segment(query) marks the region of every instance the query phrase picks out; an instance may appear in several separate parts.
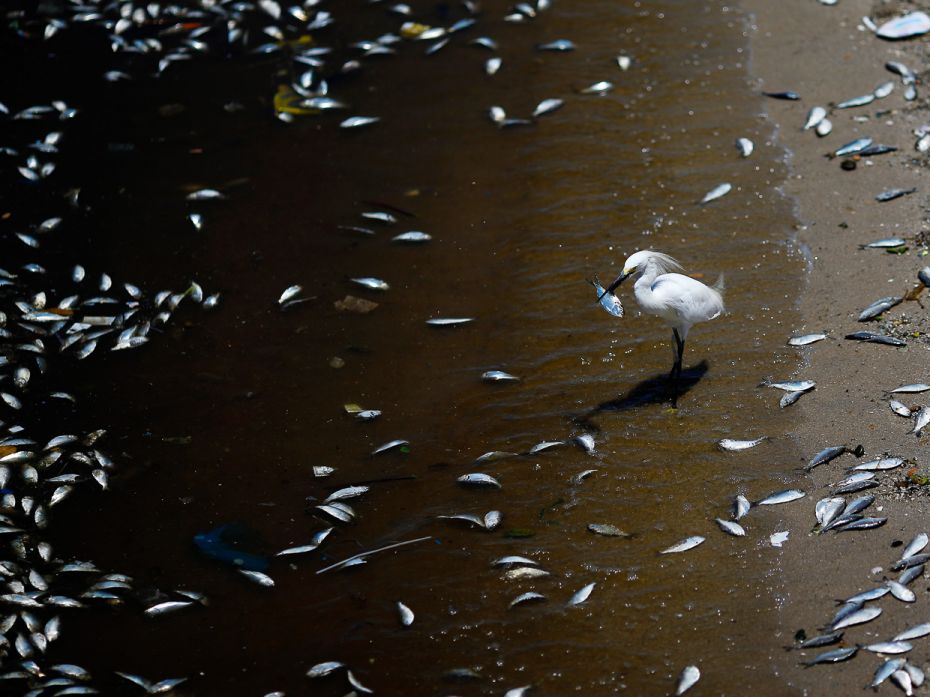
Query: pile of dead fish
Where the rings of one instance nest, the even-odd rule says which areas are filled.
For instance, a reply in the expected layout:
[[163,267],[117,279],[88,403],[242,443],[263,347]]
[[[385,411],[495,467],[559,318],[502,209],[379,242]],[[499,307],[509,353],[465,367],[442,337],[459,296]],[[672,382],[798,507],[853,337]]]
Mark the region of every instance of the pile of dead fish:
[[[1,165],[27,196],[40,192],[46,199],[61,201],[61,214],[31,223],[20,222],[6,240],[8,260],[26,260],[0,269],[0,378],[3,415],[0,424],[0,579],[0,690],[10,694],[94,694],[89,671],[71,664],[45,665],[43,655],[64,629],[66,614],[95,606],[137,605],[151,616],[177,607],[205,602],[203,594],[182,589],[168,592],[136,589],[130,576],[101,571],[92,562],[60,558],[43,536],[56,507],[85,485],[107,489],[115,464],[101,446],[104,429],[81,434],[53,431],[62,424],[42,423],[45,433],[35,433],[18,424],[20,414],[42,409],[65,413],[79,406],[81,396],[58,390],[49,378],[57,364],[144,346],[185,304],[215,307],[219,296],[207,297],[195,281],[182,291],[147,292],[128,281],[117,281],[102,269],[92,272],[75,263],[65,275],[46,268],[45,260],[59,256],[59,236],[69,228],[69,216],[77,217],[83,207],[79,190],[59,181],[55,160],[67,143],[67,125],[79,112],[61,101],[14,110],[2,103],[2,118],[27,122],[18,132],[31,131],[31,141],[4,143]],[[120,675],[148,692],[167,692],[184,679],[153,681],[128,673]]]

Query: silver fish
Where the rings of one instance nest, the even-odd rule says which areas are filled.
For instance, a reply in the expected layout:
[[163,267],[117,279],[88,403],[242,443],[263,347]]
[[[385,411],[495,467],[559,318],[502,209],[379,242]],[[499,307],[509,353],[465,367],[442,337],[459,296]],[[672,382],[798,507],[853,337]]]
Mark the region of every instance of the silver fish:
[[917,437],[920,437],[922,431],[930,422],[930,408],[926,407],[922,407],[919,412],[917,412],[915,419],[915,426],[911,433],[915,433]]
[[325,499],[324,503],[330,503],[334,501],[344,500],[357,497],[368,492],[370,488],[367,486],[348,486],[333,492]]
[[815,516],[818,523],[822,526],[826,526],[842,513],[845,506],[845,500],[841,498],[836,497],[821,499],[815,506]]
[[883,191],[874,197],[877,202],[887,202],[915,192],[917,188],[903,189],[898,188],[896,189],[891,189]]
[[535,454],[564,444],[564,441],[543,441],[535,445],[529,450],[527,454]]
[[287,548],[276,553],[275,556],[288,556],[308,553],[318,549],[319,545],[315,544],[311,544],[305,545]]
[[887,580],[886,584],[890,590],[891,594],[897,599],[906,603],[911,603],[916,601],[916,594],[898,581],[891,580]]
[[595,446],[596,448],[594,437],[589,434],[582,434],[573,438],[573,441],[579,445],[586,453],[591,454],[595,452]]
[[306,674],[308,677],[313,678],[322,677],[330,674],[337,670],[345,667],[344,663],[337,661],[328,661],[317,664],[310,668]]
[[226,198],[226,196],[215,189],[205,188],[193,192],[187,195],[186,199],[191,201],[212,200],[222,200]]
[[607,81],[599,81],[581,89],[579,93],[586,94],[594,94],[603,95],[610,91],[614,88],[614,83]]
[[905,462],[901,457],[882,457],[850,468],[850,471],[883,471],[898,468]]
[[354,116],[344,119],[340,124],[340,128],[346,129],[350,129],[362,127],[376,123],[380,121],[380,117],[368,116]]
[[898,670],[891,674],[891,681],[901,689],[905,693],[906,697],[911,697],[913,694],[913,685],[910,673],[905,670]]
[[917,578],[921,577],[924,573],[924,565],[918,565],[907,569],[902,572],[897,579],[900,584],[907,585]]
[[503,557],[497,559],[492,562],[492,566],[504,566],[519,565],[538,566],[538,562],[532,559],[526,557],[515,555],[511,555]]
[[735,520],[739,520],[749,512],[751,507],[751,502],[744,496],[740,494],[735,497],[733,505],[733,516]]
[[539,593],[530,591],[519,595],[508,604],[509,609],[528,602],[533,602],[547,600],[546,596]]
[[273,587],[275,584],[273,579],[267,575],[261,572],[243,569],[238,569],[237,572],[244,576],[253,582],[264,587]]
[[396,604],[402,626],[407,627],[411,626],[414,622],[415,616],[412,610],[402,602],[398,601]]
[[277,301],[278,305],[283,305],[298,295],[303,289],[301,285],[293,285],[284,290]]
[[409,232],[402,233],[392,238],[391,242],[412,243],[422,243],[430,241],[432,238],[429,234],[419,231],[407,231]]
[[904,549],[900,558],[905,559],[909,558],[922,551],[930,541],[930,537],[925,533],[921,532],[912,539]]
[[824,137],[828,135],[832,132],[833,128],[832,122],[829,118],[825,118],[818,123],[815,129],[816,134],[820,137]]
[[811,666],[826,663],[835,663],[847,660],[853,657],[858,652],[858,647],[854,646],[852,647],[837,649],[821,654],[803,664],[807,666]]
[[814,456],[805,467],[805,471],[809,471],[818,466],[829,462],[838,457],[846,452],[846,446],[831,446],[823,449]]
[[409,441],[401,439],[395,439],[384,444],[375,449],[371,454],[372,456],[380,454],[396,448],[404,447],[409,445]]
[[356,419],[362,421],[369,421],[379,417],[383,413],[379,410],[370,409],[368,410],[363,410],[355,414]]
[[739,451],[751,448],[756,446],[769,438],[764,436],[760,438],[752,440],[743,440],[723,439],[718,442],[718,447],[726,451]]
[[863,95],[846,100],[835,105],[835,109],[841,109],[852,108],[867,105],[875,100],[875,95],[871,93],[869,94]]
[[501,488],[501,485],[497,479],[485,473],[470,473],[458,477],[456,481],[464,485],[477,486],[486,486],[496,488]]
[[712,189],[700,200],[699,204],[705,204],[720,198],[729,193],[732,189],[732,185],[729,183],[722,183]]
[[904,664],[906,663],[906,659],[900,658],[886,660],[876,671],[869,687],[876,688],[881,684],[895,672],[903,668]]
[[850,142],[840,147],[834,152],[834,156],[839,157],[856,154],[870,146],[873,142],[872,138],[864,137]]
[[851,605],[856,604],[860,606],[864,603],[873,601],[881,598],[888,594],[891,590],[886,586],[879,586],[859,593],[849,598],[845,602],[846,605]]
[[788,341],[788,345],[793,346],[806,346],[819,341],[826,339],[827,335],[823,333],[815,333],[791,337]]
[[614,293],[608,293],[598,282],[590,281],[595,288],[600,306],[610,314],[616,317],[623,317],[624,311],[621,301]]
[[744,528],[736,522],[732,521],[728,521],[720,518],[715,518],[715,521],[722,531],[730,535],[740,537],[745,536],[746,532]]
[[910,643],[903,641],[895,641],[891,642],[885,642],[863,646],[864,649],[875,653],[886,654],[896,654],[905,653],[910,651],[914,648]]
[[156,617],[183,609],[194,605],[194,603],[189,601],[169,601],[157,604],[146,609],[143,613],[148,617]]
[[878,617],[882,612],[881,608],[873,607],[866,607],[858,610],[848,615],[837,621],[831,626],[831,630],[835,630],[868,622]]
[[816,383],[811,380],[797,380],[793,381],[786,381],[774,383],[767,382],[763,383],[764,385],[775,389],[779,389],[787,392],[804,391],[810,390],[816,387]]
[[503,371],[497,370],[491,370],[483,373],[481,377],[482,380],[488,382],[516,382],[520,380],[518,377]]
[[662,554],[678,553],[688,551],[698,546],[704,542],[706,538],[696,535],[684,539],[672,546],[659,552]]
[[802,130],[808,130],[812,128],[816,128],[827,116],[827,110],[819,106],[814,106],[809,112],[805,123]]
[[930,622],[920,624],[903,631],[893,637],[892,641],[906,641],[919,638],[930,635]]
[[426,321],[426,324],[433,326],[456,326],[474,321],[474,318],[435,318]]
[[499,70],[502,65],[502,59],[499,57],[492,57],[487,60],[484,67],[486,75],[492,76],[496,74]]
[[699,668],[693,665],[686,666],[679,676],[676,686],[675,693],[676,697],[682,695],[699,681],[701,674]]
[[837,532],[863,530],[872,529],[883,526],[887,521],[886,517],[861,517],[856,520],[835,528]]
[[570,607],[579,605],[588,600],[596,584],[592,582],[586,585],[572,595],[567,604]]
[[565,39],[559,39],[554,41],[543,44],[537,45],[538,50],[562,52],[574,50],[576,46],[572,41]]
[[757,505],[772,505],[781,504],[797,500],[806,496],[805,492],[795,489],[790,489],[777,492],[769,495],[754,504]]
[[852,515],[860,512],[871,506],[875,499],[875,496],[863,496],[854,500],[844,507],[842,514],[844,516]]
[[488,113],[490,118],[492,122],[499,125],[503,123],[506,119],[506,113],[504,109],[499,106],[495,105],[490,107]]
[[785,408],[793,404],[799,400],[802,395],[807,394],[803,391],[797,391],[793,392],[787,392],[781,397],[779,401],[779,405],[781,408]]
[[912,682],[912,687],[919,687],[925,682],[925,674],[921,669],[906,662],[904,669],[908,674]]
[[736,147],[741,156],[745,158],[750,156],[754,149],[754,144],[749,138],[741,137],[734,142]]
[[860,249],[891,249],[905,245],[907,241],[902,238],[884,238],[863,245],[859,245]]
[[349,279],[354,283],[371,290],[384,291],[389,290],[390,285],[381,279],[370,277],[363,277],[361,278],[355,278]]
[[551,98],[542,101],[537,105],[533,112],[532,116],[536,118],[543,115],[551,113],[560,108],[564,105],[564,100],[556,98]]
[[882,99],[888,96],[893,92],[895,85],[893,81],[887,81],[876,87],[873,94],[876,99]]
[[913,384],[903,385],[890,391],[890,393],[903,393],[907,394],[918,393],[930,390],[930,385],[923,383],[917,383]]

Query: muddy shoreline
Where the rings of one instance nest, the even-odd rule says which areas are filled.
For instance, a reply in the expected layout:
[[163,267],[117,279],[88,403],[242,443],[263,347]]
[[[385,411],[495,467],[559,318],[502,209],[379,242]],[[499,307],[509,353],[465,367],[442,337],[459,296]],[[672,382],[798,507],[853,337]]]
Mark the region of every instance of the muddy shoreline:
[[[784,632],[777,639],[788,646],[799,628],[811,636],[834,614],[836,601],[896,576],[888,568],[900,555],[899,544],[926,530],[930,508],[924,489],[912,486],[906,494],[896,485],[909,467],[926,474],[926,450],[912,432],[913,423],[892,413],[886,392],[900,385],[927,381],[928,354],[919,334],[909,334],[907,349],[845,340],[844,334],[865,329],[881,333],[875,323],[857,322],[858,312],[878,297],[902,294],[918,284],[917,271],[925,265],[925,247],[914,239],[925,226],[927,171],[925,157],[914,150],[914,129],[926,121],[924,86],[918,85],[919,99],[906,103],[899,78],[884,68],[885,61],[900,61],[921,72],[926,38],[886,43],[862,27],[862,16],[871,15],[879,22],[915,8],[904,2],[877,6],[868,1],[846,2],[830,7],[814,2],[772,3],[748,0],[742,4],[754,15],[752,69],[762,91],[796,90],[803,96],[801,102],[766,101],[767,114],[778,125],[778,139],[790,152],[790,175],[783,189],[796,200],[800,223],[796,240],[808,250],[811,267],[799,302],[803,323],[794,333],[827,332],[829,339],[799,350],[797,377],[817,381],[816,391],[795,405],[801,417],[793,435],[807,459],[828,445],[864,446],[865,455],[858,461],[848,454],[816,469],[802,480],[811,501],[787,521],[796,532],[783,551],[784,597],[776,601]],[[816,536],[803,532],[814,527],[813,503],[828,493],[852,465],[885,454],[897,455],[909,461],[905,468],[878,475],[884,484],[857,495],[877,494],[872,515],[888,517],[886,526],[869,532]],[[868,684],[882,659],[862,650],[856,658],[841,665],[789,670],[782,678],[802,695],[848,694]],[[875,643],[925,620],[929,589],[926,577],[912,583],[917,602],[909,605],[890,598],[878,602],[885,612],[875,622],[847,631],[846,645]],[[894,97],[859,108],[832,111],[833,132],[823,139],[802,128],[810,108],[868,93],[890,78],[896,82]],[[840,160],[823,157],[845,143],[864,136],[898,148],[898,152],[857,160],[853,171],[840,169]],[[888,311],[889,317],[911,316],[909,330],[924,333],[926,310],[913,301]],[[908,239],[909,252],[899,255],[858,246],[888,236]],[[873,198],[885,189],[918,189],[914,195],[882,204]],[[908,661],[924,669],[930,652],[918,639]],[[926,404],[925,395],[909,395],[908,406]],[[808,660],[816,651],[797,654]],[[897,690],[886,683],[881,691]]]

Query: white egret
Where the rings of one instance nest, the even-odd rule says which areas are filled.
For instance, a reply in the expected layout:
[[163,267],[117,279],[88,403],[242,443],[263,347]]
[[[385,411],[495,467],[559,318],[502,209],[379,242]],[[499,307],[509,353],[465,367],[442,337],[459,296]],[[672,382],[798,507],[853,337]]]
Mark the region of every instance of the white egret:
[[673,328],[674,347],[676,358],[669,376],[673,390],[673,406],[677,405],[678,388],[685,342],[692,326],[697,323],[714,319],[722,314],[725,310],[721,292],[723,288],[723,276],[712,288],[690,277],[676,272],[684,270],[677,261],[668,255],[650,250],[644,250],[635,253],[626,260],[623,271],[604,293],[612,293],[629,275],[640,274],[633,287],[636,300],[644,312],[661,317]]

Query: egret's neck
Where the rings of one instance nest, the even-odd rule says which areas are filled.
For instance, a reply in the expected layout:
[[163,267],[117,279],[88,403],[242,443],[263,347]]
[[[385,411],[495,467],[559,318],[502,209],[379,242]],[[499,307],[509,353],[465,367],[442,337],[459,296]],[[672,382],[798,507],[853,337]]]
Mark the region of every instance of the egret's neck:
[[659,306],[654,297],[652,289],[652,285],[659,274],[659,270],[654,263],[648,263],[634,284],[634,293],[637,300],[644,311],[651,314],[662,314],[663,308]]
[[659,273],[658,266],[651,259],[645,266],[642,272],[635,283],[635,288],[638,290],[651,288],[652,285]]

